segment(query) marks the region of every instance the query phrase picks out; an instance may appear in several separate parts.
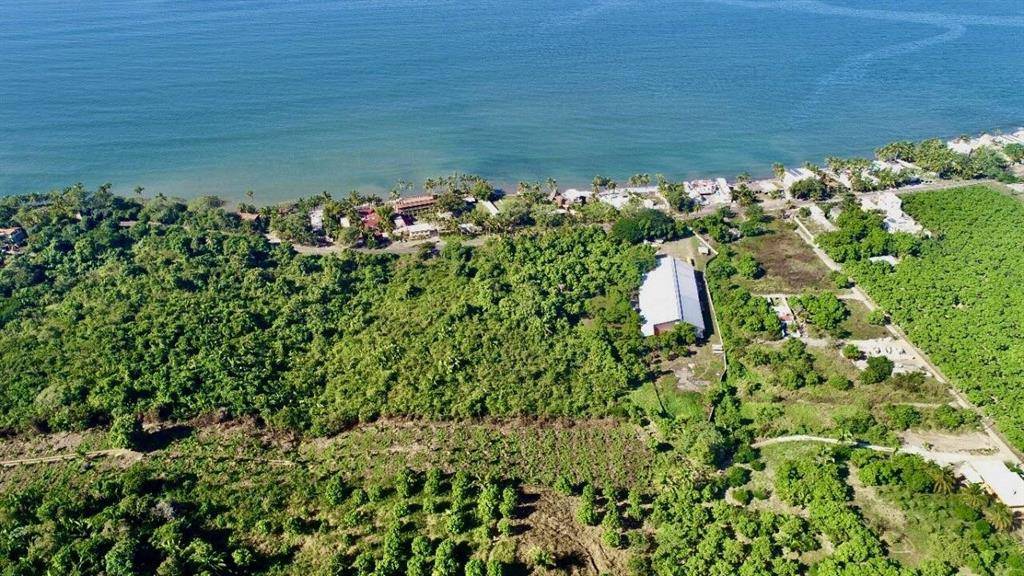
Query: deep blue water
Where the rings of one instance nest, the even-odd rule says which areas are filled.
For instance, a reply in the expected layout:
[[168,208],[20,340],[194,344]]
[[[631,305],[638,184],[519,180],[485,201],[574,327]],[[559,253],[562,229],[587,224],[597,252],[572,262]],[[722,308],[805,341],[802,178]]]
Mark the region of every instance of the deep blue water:
[[263,202],[321,191],[382,190],[401,178],[414,181],[455,171],[478,173],[499,182],[554,177],[564,184],[588,182],[596,173],[622,178],[639,171],[682,177],[708,174],[767,173],[773,161],[795,164],[832,154],[866,153],[892,139],[946,136],[1024,124],[1024,0],[829,0],[825,2],[502,0],[263,1],[259,0],[0,0],[0,194],[39,191],[80,181],[92,186],[111,180],[123,192],[140,183],[152,192],[182,195],[216,193],[237,198],[250,187]]

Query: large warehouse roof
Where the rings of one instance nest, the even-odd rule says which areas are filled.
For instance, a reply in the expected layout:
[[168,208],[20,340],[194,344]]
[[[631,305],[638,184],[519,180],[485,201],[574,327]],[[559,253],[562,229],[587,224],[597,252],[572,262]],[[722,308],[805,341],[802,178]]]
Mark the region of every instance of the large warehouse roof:
[[639,306],[643,321],[641,329],[645,336],[654,335],[656,326],[668,323],[683,321],[696,327],[698,335],[703,335],[705,329],[699,289],[694,268],[672,257],[660,257],[656,268],[647,274],[639,292]]

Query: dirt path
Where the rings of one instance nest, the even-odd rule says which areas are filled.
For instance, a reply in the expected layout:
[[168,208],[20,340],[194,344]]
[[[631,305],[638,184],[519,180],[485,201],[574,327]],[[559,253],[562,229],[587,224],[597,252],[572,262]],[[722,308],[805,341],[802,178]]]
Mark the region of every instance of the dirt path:
[[868,444],[860,442],[810,435],[789,435],[761,440],[751,445],[756,448],[787,443],[804,442],[814,442],[835,445],[858,447],[891,454],[914,454],[943,466],[949,466],[967,462],[975,462],[1012,459],[1016,456],[1010,451],[1003,449],[998,449],[994,453],[986,453],[980,454],[967,451],[945,451],[928,449],[923,446],[909,443],[904,443],[901,447],[897,448]]
[[858,442],[818,436],[808,435],[789,435],[766,439],[753,443],[752,447],[756,448],[787,443],[802,442],[813,442],[836,445],[853,446],[870,449],[875,451],[893,453],[898,450],[894,448],[876,445],[865,444]]
[[108,449],[87,452],[83,453],[74,453],[22,458],[6,460],[0,460],[0,466],[5,467],[10,467],[58,462],[80,459],[88,460],[100,458],[129,458],[135,460],[140,460],[146,455],[143,453],[125,449]]

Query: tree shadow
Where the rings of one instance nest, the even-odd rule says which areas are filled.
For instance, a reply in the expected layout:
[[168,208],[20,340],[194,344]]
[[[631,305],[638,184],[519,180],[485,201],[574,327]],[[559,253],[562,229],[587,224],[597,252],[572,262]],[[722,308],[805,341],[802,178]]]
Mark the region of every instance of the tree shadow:
[[182,424],[177,424],[145,434],[140,440],[138,446],[138,450],[145,452],[150,452],[165,449],[174,443],[189,438],[194,433],[194,429],[190,426]]

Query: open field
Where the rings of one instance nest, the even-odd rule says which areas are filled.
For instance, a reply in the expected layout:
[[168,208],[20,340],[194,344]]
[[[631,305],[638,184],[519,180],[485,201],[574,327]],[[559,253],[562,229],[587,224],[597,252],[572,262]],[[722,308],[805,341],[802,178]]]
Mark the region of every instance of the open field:
[[770,231],[766,234],[750,238],[743,238],[729,246],[738,252],[752,254],[761,264],[765,271],[765,276],[756,280],[743,279],[740,283],[754,293],[797,293],[835,288],[828,277],[828,270],[821,262],[810,247],[798,237],[791,223],[775,220],[770,225]]
[[332,462],[345,473],[369,478],[390,476],[403,466],[415,468],[438,467],[448,471],[467,470],[476,474],[517,478],[527,483],[551,485],[563,474],[574,482],[588,481],[601,485],[610,484],[625,487],[649,481],[653,454],[636,428],[609,421],[568,421],[535,424],[525,419],[504,422],[472,423],[381,422],[363,426],[332,438],[316,440],[299,447],[302,459]]
[[883,338],[891,335],[884,326],[878,326],[870,324],[867,320],[869,310],[865,304],[855,299],[844,299],[843,302],[851,313],[844,321],[842,325],[842,329],[847,335],[848,339],[862,340]]

